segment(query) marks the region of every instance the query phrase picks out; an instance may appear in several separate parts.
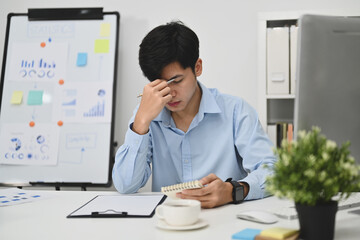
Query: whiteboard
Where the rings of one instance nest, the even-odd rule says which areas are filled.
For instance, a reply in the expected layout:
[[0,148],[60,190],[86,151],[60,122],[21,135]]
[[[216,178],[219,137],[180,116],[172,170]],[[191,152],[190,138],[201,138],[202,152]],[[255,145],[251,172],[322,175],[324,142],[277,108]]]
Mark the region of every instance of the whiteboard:
[[111,166],[113,155],[113,132],[117,53],[119,24],[119,13],[104,13],[103,19],[47,20],[31,21],[26,14],[8,14],[8,20],[1,80],[0,137],[0,183],[4,185],[11,184],[20,186],[28,183],[66,185],[109,185]]

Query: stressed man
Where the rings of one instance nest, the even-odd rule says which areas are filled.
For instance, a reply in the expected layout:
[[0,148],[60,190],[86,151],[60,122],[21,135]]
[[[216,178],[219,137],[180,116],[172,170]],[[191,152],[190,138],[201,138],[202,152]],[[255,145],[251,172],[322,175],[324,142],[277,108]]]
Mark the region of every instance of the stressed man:
[[[230,203],[239,203],[243,200],[263,198],[266,194],[265,189],[266,178],[271,172],[271,166],[276,162],[272,150],[272,144],[263,130],[255,110],[241,98],[220,93],[217,89],[210,89],[198,81],[198,77],[202,74],[203,68],[202,60],[199,56],[199,41],[197,35],[189,28],[180,22],[172,22],[167,24],[156,27],[146,35],[140,46],[139,55],[139,63],[144,75],[151,81],[144,87],[141,101],[130,120],[124,143],[117,151],[112,177],[116,189],[122,193],[134,193],[144,186],[152,173],[152,191],[160,191],[161,187],[198,179],[205,187],[200,189],[184,190],[176,195],[181,199],[198,199],[204,208],[210,208]],[[264,169],[265,164],[270,167]]]

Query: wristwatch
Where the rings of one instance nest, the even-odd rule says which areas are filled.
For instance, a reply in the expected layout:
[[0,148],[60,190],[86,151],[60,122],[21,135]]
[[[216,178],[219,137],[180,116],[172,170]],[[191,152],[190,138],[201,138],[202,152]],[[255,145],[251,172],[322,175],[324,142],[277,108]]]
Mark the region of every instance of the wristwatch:
[[232,181],[232,178],[228,178],[225,182],[229,182],[231,183],[233,187],[232,194],[233,202],[230,203],[237,204],[241,203],[244,199],[244,186],[240,184],[240,183],[236,181]]

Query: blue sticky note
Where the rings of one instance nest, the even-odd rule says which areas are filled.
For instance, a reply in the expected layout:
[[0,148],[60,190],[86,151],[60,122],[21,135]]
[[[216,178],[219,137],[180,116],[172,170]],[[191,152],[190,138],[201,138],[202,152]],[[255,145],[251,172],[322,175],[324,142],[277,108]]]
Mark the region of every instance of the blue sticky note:
[[87,53],[78,53],[77,58],[76,65],[79,66],[85,66],[87,63]]
[[260,234],[262,230],[258,229],[253,229],[247,228],[243,230],[232,235],[232,239],[235,240],[254,240],[256,235]]
[[43,101],[43,91],[40,91],[30,90],[28,94],[27,103],[29,105],[42,105]]

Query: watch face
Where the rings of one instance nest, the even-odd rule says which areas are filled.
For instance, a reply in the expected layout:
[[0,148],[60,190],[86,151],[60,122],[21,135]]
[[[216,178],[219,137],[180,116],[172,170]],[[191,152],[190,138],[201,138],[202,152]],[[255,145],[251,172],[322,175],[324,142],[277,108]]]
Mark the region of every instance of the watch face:
[[239,183],[235,181],[230,182],[232,183],[233,187],[233,203],[241,203],[239,202],[243,201],[244,197],[244,189],[243,185],[242,185]]
[[235,196],[234,202],[235,201],[242,201],[244,199],[244,195],[243,186],[241,185],[238,187],[236,187]]

